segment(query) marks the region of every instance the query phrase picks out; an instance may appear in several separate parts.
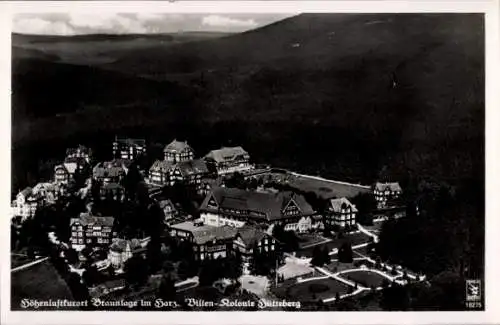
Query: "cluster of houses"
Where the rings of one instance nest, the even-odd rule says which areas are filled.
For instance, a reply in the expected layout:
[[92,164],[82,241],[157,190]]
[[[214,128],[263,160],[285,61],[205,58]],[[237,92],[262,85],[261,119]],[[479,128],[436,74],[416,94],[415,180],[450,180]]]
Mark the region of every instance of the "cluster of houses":
[[[271,235],[273,227],[280,225],[286,230],[301,233],[323,228],[327,225],[342,227],[355,226],[358,209],[345,197],[334,197],[328,200],[328,208],[320,213],[316,212],[303,195],[290,191],[279,191],[260,187],[255,190],[226,188],[220,180],[237,172],[247,174],[255,170],[248,153],[241,147],[225,147],[211,151],[202,158],[195,158],[194,149],[186,142],[174,140],[163,149],[163,159],[155,161],[149,169],[146,182],[153,187],[173,186],[177,183],[191,185],[205,197],[199,208],[200,218],[192,221],[187,217],[181,218],[174,204],[168,199],[155,200],[163,212],[171,236],[192,243],[196,259],[201,260],[211,257],[226,257],[230,252],[239,251],[247,263],[255,252],[274,252],[277,248],[277,243]],[[19,216],[24,220],[34,216],[39,205],[54,203],[58,198],[67,194],[69,185],[79,176],[85,180],[86,191],[96,182],[100,185],[99,193],[102,199],[110,199],[123,202],[125,198],[124,188],[121,184],[128,172],[132,161],[147,152],[146,141],[141,139],[116,138],[113,143],[113,160],[92,165],[92,151],[84,146],[68,149],[64,162],[54,167],[54,178],[52,182],[44,182],[20,191],[12,205],[14,216]],[[101,247],[109,252],[107,260],[114,268],[120,269],[133,254],[143,251],[148,240],[142,239],[127,240],[118,237],[114,230],[115,219],[110,216],[94,215],[90,210],[70,220],[71,233],[70,245],[78,251],[86,247]],[[391,199],[399,197],[402,191],[398,183],[376,183],[371,189],[379,208],[386,206]]]
[[210,175],[220,176],[230,173],[241,172],[255,168],[249,161],[251,156],[241,147],[224,147],[220,149],[210,151],[205,157],[196,159],[193,148],[186,142],[174,140],[164,147],[164,160],[156,160],[149,170],[149,183],[160,186],[172,186],[176,183],[180,182],[194,186],[198,193],[202,194],[206,194],[210,184],[203,182],[204,178]]

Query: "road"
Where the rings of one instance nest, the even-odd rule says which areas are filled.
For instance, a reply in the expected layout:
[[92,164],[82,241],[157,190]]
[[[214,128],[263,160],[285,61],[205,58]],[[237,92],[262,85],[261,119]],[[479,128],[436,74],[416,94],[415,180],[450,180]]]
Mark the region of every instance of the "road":
[[13,273],[21,270],[26,269],[30,267],[45,261],[50,257],[45,257],[34,261],[20,266],[15,268],[11,269],[11,273]]

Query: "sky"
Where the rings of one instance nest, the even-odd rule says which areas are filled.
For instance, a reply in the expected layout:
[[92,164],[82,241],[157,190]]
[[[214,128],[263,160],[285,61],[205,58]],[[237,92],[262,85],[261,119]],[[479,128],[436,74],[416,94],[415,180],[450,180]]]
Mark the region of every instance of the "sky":
[[182,31],[209,31],[232,32],[241,32],[257,28],[285,18],[291,14],[191,14],[137,13],[101,13],[97,14],[79,13],[38,13],[36,14],[16,14],[13,19],[13,31],[17,33],[51,35],[71,35],[104,33],[108,34],[155,33],[170,33]]

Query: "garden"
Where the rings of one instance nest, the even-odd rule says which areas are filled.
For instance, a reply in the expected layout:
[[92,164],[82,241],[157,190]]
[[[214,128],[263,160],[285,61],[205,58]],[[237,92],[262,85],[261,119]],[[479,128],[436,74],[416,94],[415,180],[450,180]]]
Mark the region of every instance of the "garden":
[[369,288],[373,287],[376,288],[382,286],[385,280],[389,279],[375,272],[367,270],[353,270],[340,274],[340,276],[347,279],[357,283],[362,286]]
[[315,301],[319,299],[325,299],[334,297],[338,294],[339,295],[343,295],[349,292],[350,288],[349,286],[343,283],[333,279],[328,278],[326,279],[322,279],[309,281],[295,284],[289,287],[286,291],[286,298],[293,299],[303,301]]

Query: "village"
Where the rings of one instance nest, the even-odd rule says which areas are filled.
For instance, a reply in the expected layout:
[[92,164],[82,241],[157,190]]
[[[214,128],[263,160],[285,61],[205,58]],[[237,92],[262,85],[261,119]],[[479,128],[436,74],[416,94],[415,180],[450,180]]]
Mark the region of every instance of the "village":
[[[71,290],[73,298],[106,300],[161,299],[180,303],[161,305],[166,308],[214,310],[237,308],[258,309],[258,304],[232,304],[227,301],[284,301],[283,305],[263,304],[269,310],[294,310],[285,302],[296,301],[302,303],[302,309],[327,310],[344,300],[361,298],[391,286],[403,286],[411,282],[424,281],[426,276],[381,260],[375,251],[382,225],[389,220],[405,217],[408,209],[400,183],[383,181],[370,185],[351,184],[298,173],[279,168],[253,164],[249,153],[239,146],[215,149],[200,158],[187,141],[173,140],[164,147],[163,155],[146,167],[140,158],[149,155],[146,140],[116,137],[111,148],[114,159],[107,161],[95,161],[90,148],[81,145],[67,149],[65,160],[54,168],[53,179],[42,181],[19,192],[12,203],[12,272],[26,272],[32,266],[50,259]],[[194,303],[197,301],[217,301],[208,305]],[[418,215],[418,206],[414,206],[414,214]]]

